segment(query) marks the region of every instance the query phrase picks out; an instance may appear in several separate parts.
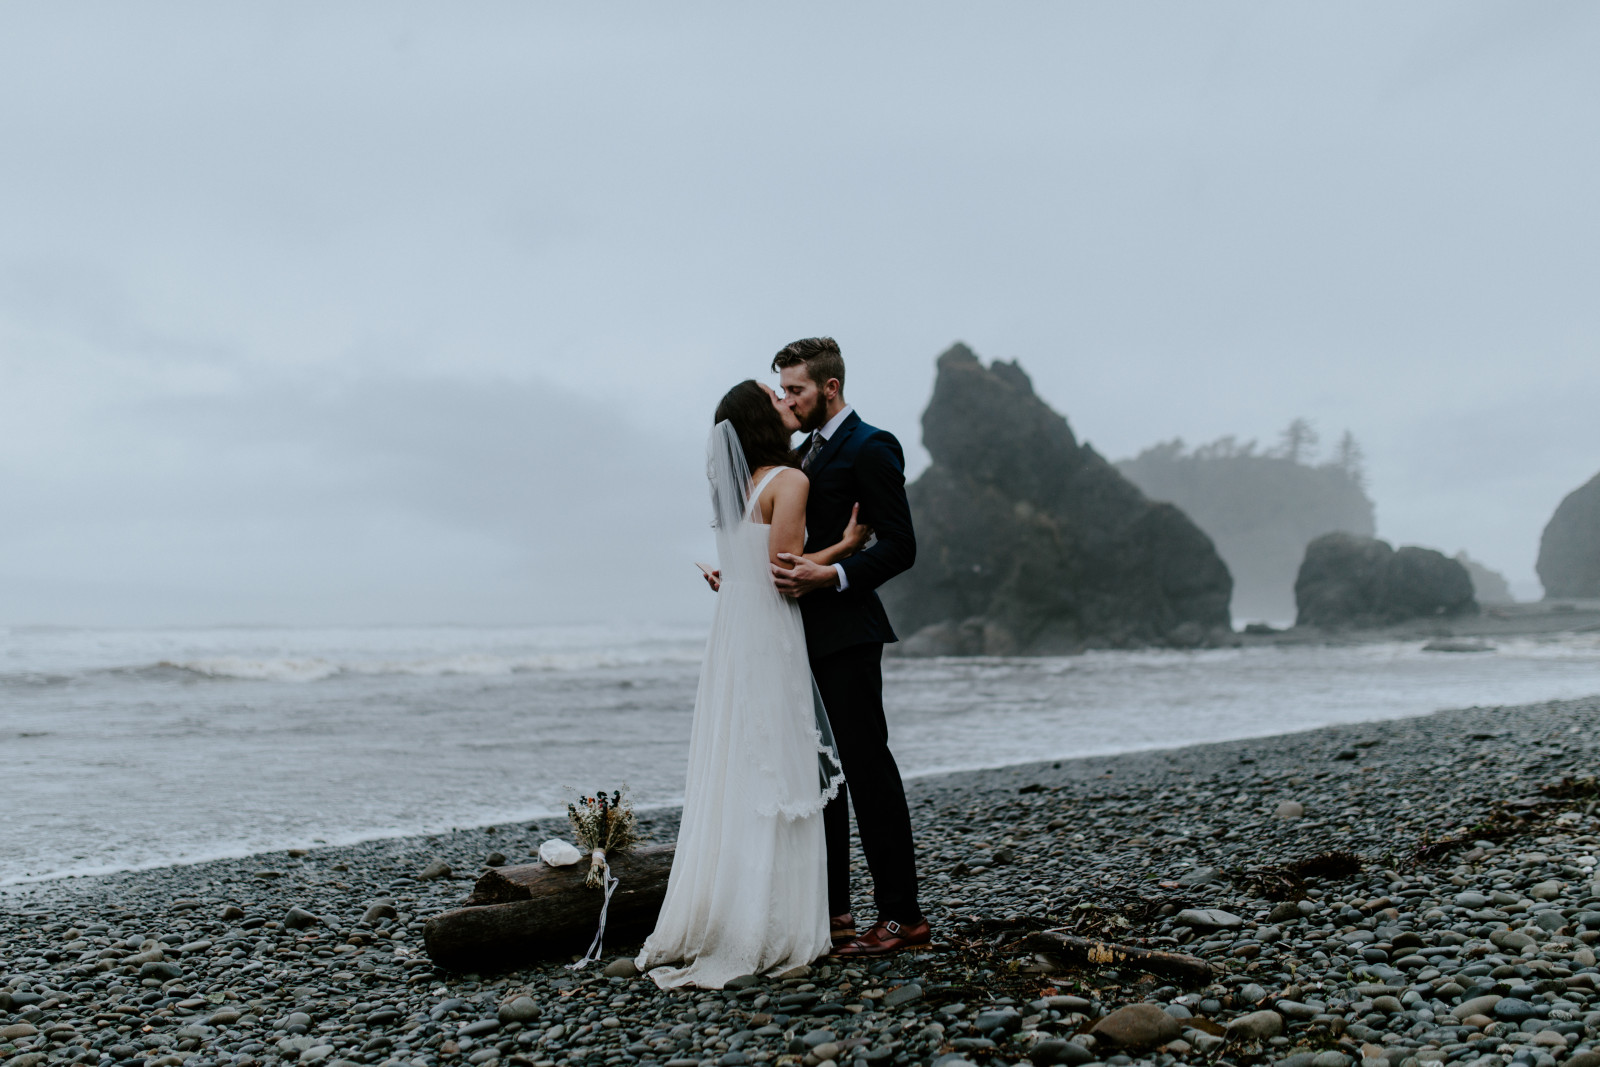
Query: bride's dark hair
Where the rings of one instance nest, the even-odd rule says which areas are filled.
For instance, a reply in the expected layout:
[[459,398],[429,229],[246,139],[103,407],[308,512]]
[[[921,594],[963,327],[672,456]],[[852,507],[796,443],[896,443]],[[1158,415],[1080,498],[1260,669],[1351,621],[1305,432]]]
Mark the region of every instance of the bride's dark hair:
[[789,444],[790,436],[773,404],[771,390],[751,378],[731,388],[716,407],[713,424],[729,421],[738,437],[748,469],[753,472],[763,467],[774,466],[797,466]]

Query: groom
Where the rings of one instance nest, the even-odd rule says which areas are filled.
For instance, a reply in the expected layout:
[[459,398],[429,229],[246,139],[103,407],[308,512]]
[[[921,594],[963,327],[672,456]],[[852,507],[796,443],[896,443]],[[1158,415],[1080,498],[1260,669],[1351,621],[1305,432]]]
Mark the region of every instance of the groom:
[[[799,599],[812,671],[825,706],[847,782],[825,809],[829,903],[837,956],[879,956],[930,943],[930,928],[918,906],[914,848],[908,807],[897,766],[888,746],[882,691],[882,645],[897,640],[874,589],[914,564],[915,540],[904,485],[904,458],[893,435],[864,423],[843,398],[845,367],[838,343],[827,337],[796,340],[773,358],[787,402],[809,435],[800,445],[801,465],[811,481],[806,514],[806,552],[838,542],[858,502],[860,523],[872,526],[876,540],[839,564],[825,567],[785,552],[778,557],[793,569],[772,568],[780,592]],[[859,937],[850,911],[849,808],[851,794],[863,850],[873,881],[878,921]]]

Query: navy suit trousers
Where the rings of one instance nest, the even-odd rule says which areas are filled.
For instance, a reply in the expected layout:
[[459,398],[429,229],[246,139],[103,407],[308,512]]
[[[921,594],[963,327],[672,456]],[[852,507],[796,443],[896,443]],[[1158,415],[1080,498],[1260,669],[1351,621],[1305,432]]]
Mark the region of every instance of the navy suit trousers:
[[888,734],[882,696],[882,643],[855,644],[811,660],[812,671],[829,718],[847,784],[824,810],[828,865],[829,910],[833,916],[850,911],[850,809],[852,799],[863,852],[873,879],[877,919],[911,925],[923,919],[918,903],[916,865],[908,805],[898,767],[888,747]]

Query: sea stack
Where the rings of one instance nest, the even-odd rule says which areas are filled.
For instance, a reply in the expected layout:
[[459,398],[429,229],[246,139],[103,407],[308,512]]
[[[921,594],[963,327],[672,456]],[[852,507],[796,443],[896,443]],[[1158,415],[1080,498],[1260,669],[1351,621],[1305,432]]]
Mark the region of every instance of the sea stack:
[[1175,506],[1153,502],[1088,445],[1078,443],[1066,420],[1035,395],[1030,379],[1017,364],[997,361],[986,368],[968,347],[959,343],[940,356],[934,395],[922,418],[923,441],[934,462],[908,489],[919,543],[916,567],[883,589],[893,620],[910,637],[903,650],[910,654],[1054,654],[1096,647],[1179,646],[1230,643],[1231,576],[1209,538]]
[[1547,598],[1600,598],[1600,473],[1565,497],[1543,531],[1536,568]]
[[1475,614],[1479,610],[1470,576],[1462,563],[1431,549],[1407,545],[1397,551],[1385,541],[1343,533],[1331,533],[1309,544],[1294,587],[1298,611],[1296,625],[1335,629],[1381,626],[1418,618]]

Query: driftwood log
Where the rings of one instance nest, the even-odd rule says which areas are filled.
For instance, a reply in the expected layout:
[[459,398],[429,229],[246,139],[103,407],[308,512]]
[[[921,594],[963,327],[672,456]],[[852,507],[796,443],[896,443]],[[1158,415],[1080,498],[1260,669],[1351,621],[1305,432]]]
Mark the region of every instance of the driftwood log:
[[[480,970],[513,965],[531,959],[584,950],[595,936],[604,892],[584,885],[589,868],[587,857],[574,866],[555,868],[540,864],[493,868],[480,877],[464,907],[435,916],[425,924],[424,945],[432,961],[453,970]],[[611,870],[620,883],[611,900],[607,916],[606,945],[623,944],[652,930],[663,900],[674,853],[674,845],[640,847],[609,859]]]
[[1068,965],[1083,967],[1112,967],[1136,970],[1193,985],[1206,984],[1213,980],[1216,973],[1206,961],[1193,956],[1156,950],[1151,950],[1046,931],[1030,935],[1027,942],[1029,948],[1055,958]]

